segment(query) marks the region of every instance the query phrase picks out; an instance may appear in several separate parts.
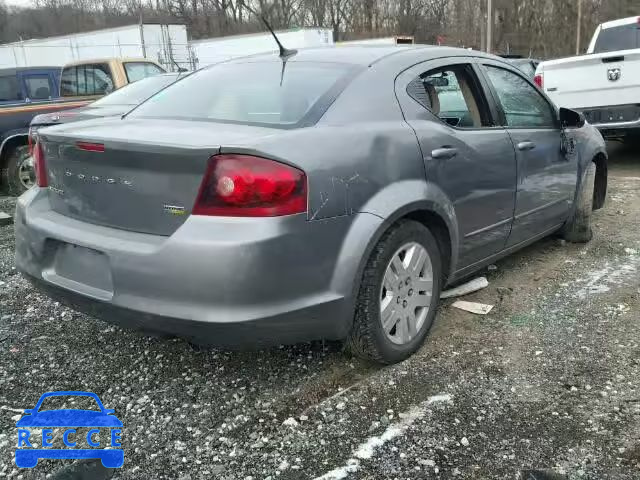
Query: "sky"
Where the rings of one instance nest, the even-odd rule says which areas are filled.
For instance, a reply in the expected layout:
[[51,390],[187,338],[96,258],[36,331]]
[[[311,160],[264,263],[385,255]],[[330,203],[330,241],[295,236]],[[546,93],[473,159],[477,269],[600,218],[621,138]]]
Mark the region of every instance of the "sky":
[[27,6],[32,5],[32,1],[30,0],[4,0],[5,4],[10,5],[23,6]]

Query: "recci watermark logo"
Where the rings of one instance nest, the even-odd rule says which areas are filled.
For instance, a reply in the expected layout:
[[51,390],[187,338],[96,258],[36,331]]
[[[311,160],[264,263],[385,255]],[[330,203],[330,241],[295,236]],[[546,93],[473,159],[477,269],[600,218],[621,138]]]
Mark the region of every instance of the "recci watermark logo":
[[[39,459],[100,459],[105,468],[120,468],[124,461],[124,453],[121,447],[122,423],[114,414],[114,410],[105,408],[97,395],[89,392],[75,391],[47,392],[41,396],[33,409],[26,409],[23,416],[17,421],[17,447],[15,453],[15,464],[21,468],[32,468],[36,466]],[[73,404],[77,399],[95,401],[100,410],[92,409],[63,408],[51,410],[42,408],[43,401],[53,397],[59,400],[66,400],[58,397],[73,397]]]

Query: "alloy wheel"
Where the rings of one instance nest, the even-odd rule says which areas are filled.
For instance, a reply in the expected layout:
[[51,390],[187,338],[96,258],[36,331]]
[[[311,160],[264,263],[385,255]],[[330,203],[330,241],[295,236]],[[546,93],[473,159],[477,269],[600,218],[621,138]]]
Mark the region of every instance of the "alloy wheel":
[[387,336],[394,344],[403,345],[409,343],[420,331],[427,317],[433,296],[433,270],[431,260],[427,251],[423,246],[415,242],[410,242],[400,247],[393,255],[386,268],[380,294],[380,314],[383,330]]
[[25,189],[29,189],[35,185],[35,171],[34,166],[33,159],[31,155],[26,154],[18,161],[18,178],[21,184]]

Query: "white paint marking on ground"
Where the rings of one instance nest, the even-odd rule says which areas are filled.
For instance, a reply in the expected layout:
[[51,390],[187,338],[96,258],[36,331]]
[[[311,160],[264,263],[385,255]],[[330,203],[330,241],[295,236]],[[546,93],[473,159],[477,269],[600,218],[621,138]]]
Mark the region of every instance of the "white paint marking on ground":
[[350,473],[354,473],[360,469],[361,460],[371,459],[377,449],[389,441],[404,434],[407,429],[417,420],[424,417],[430,405],[441,402],[451,402],[452,398],[449,394],[434,395],[417,406],[412,406],[408,411],[399,415],[400,421],[390,425],[381,435],[371,437],[361,444],[358,447],[353,453],[353,457],[348,459],[345,465],[330,471],[321,476],[315,478],[315,480],[341,480],[347,478]]
[[0,408],[1,410],[5,410],[14,412],[24,414],[24,409],[19,409],[7,406],[2,405]]

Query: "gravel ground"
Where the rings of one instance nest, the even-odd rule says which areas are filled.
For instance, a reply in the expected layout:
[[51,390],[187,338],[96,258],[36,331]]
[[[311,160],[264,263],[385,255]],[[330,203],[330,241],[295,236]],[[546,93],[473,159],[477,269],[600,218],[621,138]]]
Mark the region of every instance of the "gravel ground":
[[[496,264],[487,274],[491,286],[464,299],[496,305],[490,315],[478,316],[451,308],[452,300],[443,301],[432,333],[422,349],[405,363],[381,369],[346,356],[338,344],[315,343],[255,352],[227,352],[197,348],[181,340],[154,338],[123,330],[65,308],[34,292],[13,268],[13,226],[0,227],[0,478],[79,478],[70,471],[97,467],[92,463],[74,464],[70,461],[42,461],[33,470],[19,470],[14,466],[15,424],[23,408],[31,408],[43,392],[54,390],[84,390],[96,392],[123,422],[124,467],[115,471],[97,471],[82,478],[147,479],[317,479],[528,478],[640,479],[640,278],[640,163],[637,154],[614,149],[608,204],[595,215],[595,239],[587,245],[569,245],[554,239],[546,239]],[[0,199],[0,210],[11,210],[13,199]]]

